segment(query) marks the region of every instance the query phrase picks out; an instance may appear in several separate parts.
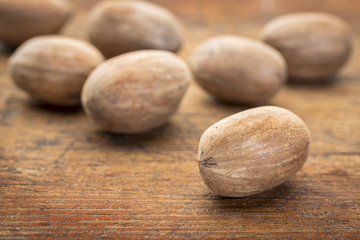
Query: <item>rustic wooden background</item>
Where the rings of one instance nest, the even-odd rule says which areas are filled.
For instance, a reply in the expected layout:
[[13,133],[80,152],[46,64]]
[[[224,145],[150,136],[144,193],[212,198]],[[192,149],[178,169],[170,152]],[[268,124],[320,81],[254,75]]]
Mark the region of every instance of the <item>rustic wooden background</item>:
[[[335,83],[324,85],[289,85],[268,103],[287,108],[302,117],[312,132],[312,148],[308,161],[296,176],[284,184],[270,191],[254,196],[236,199],[221,198],[210,193],[204,185],[199,174],[196,161],[198,140],[205,129],[224,117],[248,108],[249,106],[226,105],[213,100],[196,85],[192,84],[178,112],[168,125],[151,133],[139,136],[126,136],[106,134],[98,130],[79,108],[66,109],[40,105],[29,100],[25,94],[14,86],[6,71],[7,60],[12,51],[1,46],[0,63],[0,239],[79,238],[89,239],[98,238],[185,238],[189,239],[212,238],[230,239],[241,238],[294,238],[360,239],[360,0],[354,0],[195,0],[156,0],[155,2],[172,10],[182,21],[185,27],[186,43],[180,55],[185,58],[195,46],[209,36],[227,33],[256,37],[263,25],[274,17],[288,12],[318,10],[337,14],[347,20],[352,26],[356,37],[354,54]],[[81,4],[95,1],[73,0],[78,6],[77,13],[65,28],[62,34],[84,38],[86,13]]]

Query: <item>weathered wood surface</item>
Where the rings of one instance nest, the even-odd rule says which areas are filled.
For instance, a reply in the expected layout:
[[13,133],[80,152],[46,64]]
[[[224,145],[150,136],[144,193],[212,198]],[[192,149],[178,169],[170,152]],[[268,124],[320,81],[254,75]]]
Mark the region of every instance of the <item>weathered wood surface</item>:
[[[334,84],[322,85],[288,85],[269,104],[285,107],[303,118],[312,133],[312,145],[310,157],[300,172],[288,182],[270,191],[254,196],[237,199],[226,199],[211,194],[204,185],[199,174],[196,161],[198,140],[204,130],[219,119],[247,108],[246,106],[227,105],[214,101],[196,85],[192,84],[178,112],[168,125],[149,134],[138,136],[117,136],[100,132],[80,109],[64,109],[39,105],[30,101],[26,95],[15,87],[6,71],[6,62],[11,53],[2,47],[0,58],[0,239],[79,238],[168,238],[187,238],[191,239],[208,238],[336,238],[360,239],[360,14],[360,0],[298,0],[294,1],[280,0],[208,0],[158,0],[154,1],[172,10],[184,23],[187,42],[180,56],[186,57],[190,50],[207,37],[218,34],[229,33],[255,37],[266,22],[278,15],[294,11],[319,10],[337,14],[347,20],[353,26],[356,37],[353,56]],[[77,14],[64,30],[64,34],[84,39],[85,12],[79,7]]]

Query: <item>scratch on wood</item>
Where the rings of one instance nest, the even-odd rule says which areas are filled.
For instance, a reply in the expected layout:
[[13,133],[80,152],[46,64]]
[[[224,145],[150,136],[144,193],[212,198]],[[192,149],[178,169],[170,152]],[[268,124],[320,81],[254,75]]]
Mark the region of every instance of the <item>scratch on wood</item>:
[[296,191],[295,191],[289,196],[284,199],[284,202],[277,207],[279,209],[283,209],[283,208],[290,200],[294,199],[296,195],[302,191],[303,191],[303,188],[300,188]]
[[64,156],[66,155],[66,153],[73,149],[74,145],[76,141],[77,140],[75,140],[71,142],[58,157],[54,162],[54,164],[59,164]]

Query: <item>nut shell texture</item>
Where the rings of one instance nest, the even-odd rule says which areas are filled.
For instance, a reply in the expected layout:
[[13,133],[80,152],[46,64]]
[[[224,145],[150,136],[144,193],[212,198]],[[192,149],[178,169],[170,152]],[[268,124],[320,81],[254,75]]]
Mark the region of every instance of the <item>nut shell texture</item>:
[[18,45],[30,38],[38,35],[51,34],[56,34],[70,16],[71,8],[64,0],[0,0],[0,40],[3,40],[8,43],[14,45]]
[[85,41],[59,36],[40,36],[30,39],[21,45],[11,57],[9,61],[9,71],[12,78],[17,85],[33,97],[45,102],[57,105],[80,105],[80,100],[81,90],[83,85],[91,71],[104,60],[102,54],[93,46]]
[[198,155],[199,170],[204,181],[211,191],[219,195],[230,197],[241,197],[259,193],[279,185],[293,176],[303,165],[307,158],[310,144],[310,134],[304,122],[297,116],[291,112],[282,108],[269,106],[251,109],[228,117],[216,123],[205,131],[200,140]]
[[180,49],[183,40],[181,27],[175,16],[167,10],[161,7],[151,3],[139,1],[110,1],[106,2],[102,2],[96,5],[90,15],[89,22],[89,40],[102,51],[105,56],[109,57],[113,57],[127,52],[146,49],[150,49],[165,50],[175,52]]
[[120,133],[142,133],[158,127],[166,123],[170,117],[177,109],[191,79],[191,73],[186,64],[179,58],[170,52],[157,50],[143,50],[122,55],[108,60],[95,69],[86,82],[82,95],[82,104],[87,114],[103,129],[111,132]]
[[277,18],[268,23],[264,28],[261,34],[261,39],[265,42],[271,45],[282,53],[286,60],[288,65],[288,72],[291,79],[305,81],[312,81],[324,79],[332,77],[348,60],[352,50],[352,35],[348,24],[336,16],[324,13],[310,12],[285,15]]
[[286,63],[282,56],[273,48],[259,41],[247,38],[228,35],[223,35],[210,38],[198,46],[189,57],[190,66],[195,77],[200,86],[214,96],[222,100],[237,103],[255,103],[267,101],[271,97],[282,87],[286,79]]

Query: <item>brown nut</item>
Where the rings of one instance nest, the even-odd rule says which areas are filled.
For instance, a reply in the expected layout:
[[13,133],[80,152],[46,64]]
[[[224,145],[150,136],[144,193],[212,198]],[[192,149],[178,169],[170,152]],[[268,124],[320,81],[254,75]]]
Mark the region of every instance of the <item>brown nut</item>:
[[58,32],[61,27],[66,21],[70,15],[70,7],[64,0],[0,0],[0,40],[3,40],[8,43],[16,46],[28,39],[37,35],[50,34],[54,34]]
[[180,49],[183,40],[181,28],[178,21],[174,15],[166,9],[151,3],[139,1],[108,1],[106,2],[101,2],[95,6],[90,15],[89,22],[89,38],[91,42],[101,50],[106,57],[113,57],[127,52],[145,49],[152,49],[165,50],[175,52]]
[[223,35],[210,38],[198,46],[189,57],[190,66],[197,81],[201,87],[217,98],[230,102],[239,103],[257,103],[266,101],[276,93],[283,85],[286,79],[286,66],[285,61],[281,55],[273,48],[261,42],[247,38],[228,35]]
[[39,36],[28,40],[19,47],[9,60],[9,71],[11,76],[17,85],[33,97],[47,103],[58,105],[79,105],[82,86],[92,70],[104,60],[99,50],[90,44],[84,41],[61,36]]
[[169,52],[157,50],[143,50],[122,55],[106,61],[93,71],[86,82],[83,89],[82,96],[82,103],[86,113],[103,129],[111,132],[120,133],[142,133],[158,127],[166,123],[170,117],[177,109],[191,79],[191,73],[186,64],[179,58],[175,55]]
[[308,156],[310,143],[310,134],[308,129],[304,122],[297,116],[293,113],[282,108],[268,106],[255,108],[232,115],[216,123],[205,131],[200,140],[198,154],[198,162],[201,175],[208,188],[216,194],[228,197],[239,197],[251,195],[265,191],[279,185],[293,176],[302,167]]
[[352,49],[351,32],[348,24],[336,16],[324,13],[309,12],[284,15],[277,18],[268,23],[264,28],[261,35],[261,39],[265,42],[271,45],[282,53],[288,64],[288,76],[294,80],[299,80],[304,82],[325,79],[334,76],[345,63],[349,59]]

